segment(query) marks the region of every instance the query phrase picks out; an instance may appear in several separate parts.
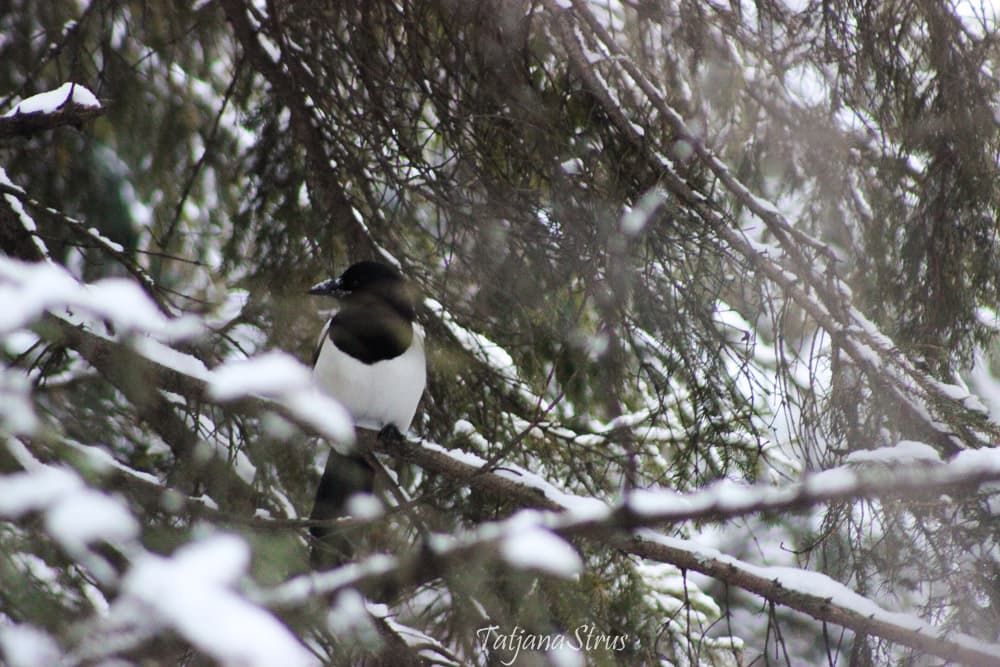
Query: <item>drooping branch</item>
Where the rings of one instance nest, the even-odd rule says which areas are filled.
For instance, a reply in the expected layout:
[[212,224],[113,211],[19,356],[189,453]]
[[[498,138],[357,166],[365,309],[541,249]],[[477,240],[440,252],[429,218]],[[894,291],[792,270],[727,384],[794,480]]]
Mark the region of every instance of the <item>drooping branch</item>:
[[[978,415],[971,415],[934,381],[921,371],[849,301],[850,290],[837,274],[836,259],[827,247],[793,225],[773,204],[757,196],[708,148],[704,140],[690,128],[657,87],[598,21],[584,1],[574,0],[571,11],[550,0],[545,3],[573,67],[590,88],[624,136],[642,153],[652,169],[661,173],[664,185],[698,216],[710,224],[720,239],[783,289],[789,297],[835,337],[852,360],[870,377],[873,383],[891,393],[903,405],[912,421],[921,424],[931,440],[944,453],[951,456],[967,447],[980,447],[995,439],[994,429]],[[658,113],[660,119],[686,144],[739,204],[756,215],[779,242],[776,248],[750,242],[718,204],[695,189],[675,169],[666,149],[651,144],[648,134],[625,117],[614,100],[631,99],[638,95]],[[585,55],[580,39],[587,39],[608,57],[600,60],[616,77],[597,76],[598,63]],[[633,83],[611,91],[608,79]],[[824,260],[818,269],[816,259]]]
[[805,613],[817,619],[852,629],[859,634],[877,636],[945,659],[978,666],[1000,666],[1000,647],[969,636],[937,628],[913,616],[888,612],[819,573],[789,568],[771,568],[754,566],[686,541],[653,534],[623,539],[619,546],[643,557],[674,564],[683,569],[699,572],[777,603]]
[[[754,195],[687,127],[664,101],[664,95],[627,56],[614,50],[614,42],[584,15],[563,23],[561,47],[570,55],[570,65],[613,123],[613,132],[626,138],[683,208],[704,221],[723,250],[739,256],[777,286],[836,339],[875,385],[908,407],[914,419],[925,424],[939,448],[950,455],[980,443],[978,424],[965,429],[964,410],[872,327],[860,312],[853,312],[824,245],[802,233],[776,209]],[[390,456],[518,506],[563,514],[546,520],[563,536],[697,570],[814,616],[960,660],[980,660],[963,639],[942,644],[929,626],[859,613],[856,607],[797,586],[777,571],[760,569],[682,542],[635,530],[694,520],[720,521],[761,512],[791,512],[827,502],[841,502],[859,498],[898,498],[963,486],[963,491],[996,476],[991,469],[972,471],[949,465],[902,471],[911,477],[843,473],[840,486],[806,483],[783,488],[755,487],[740,490],[738,503],[713,490],[678,498],[667,494],[633,495],[624,507],[610,508],[600,501],[568,494],[545,479],[503,461],[511,451],[503,446],[488,449],[502,452],[490,461],[425,442],[378,443],[377,447]],[[334,166],[330,140],[336,121],[328,114],[330,103],[309,92],[325,83],[322,68],[308,69],[291,32],[284,34],[280,16],[265,16],[266,9],[235,0],[222,2],[247,62],[268,84],[278,107],[291,109],[289,129],[306,160],[310,202],[323,220],[348,237],[352,252],[377,243],[351,209],[358,187],[349,168]],[[60,331],[57,324],[54,331],[38,331],[48,340],[76,348],[126,399],[183,462],[198,443],[177,405],[163,399],[160,389],[186,397],[191,405],[213,405],[233,419],[279,414],[308,434],[323,434],[322,424],[312,423],[281,402],[247,398],[221,403],[207,393],[204,380],[151,360],[127,343],[94,336],[85,330]],[[725,196],[763,219],[777,243],[766,247],[743,234],[720,203],[704,197],[704,189],[686,180],[656,144],[658,133],[637,123],[630,107],[636,102],[691,145],[708,175],[727,192]],[[409,586],[461,562],[456,555],[439,553],[422,562],[418,553],[402,555],[399,586]],[[110,358],[136,370],[151,385],[147,391],[124,371],[110,368]],[[495,550],[499,540],[484,540],[468,552]],[[32,238],[29,232],[11,241],[16,248]],[[248,487],[236,493],[260,502]],[[75,224],[72,231],[82,239],[88,230]],[[588,502],[591,519],[576,511]],[[567,4],[549,5],[553,17]],[[447,429],[449,420],[432,422]],[[155,485],[145,490],[155,499]],[[316,244],[328,252],[330,244]],[[590,11],[581,4],[575,11]]]
[[346,235],[354,247],[374,251],[371,239],[355,218],[351,204],[326,151],[326,143],[315,114],[315,108],[307,103],[307,97],[301,94],[301,78],[308,75],[298,69],[290,70],[288,62],[295,62],[296,58],[282,58],[277,63],[262,42],[275,46],[261,22],[262,18],[256,9],[239,0],[223,0],[221,4],[238,41],[254,69],[264,76],[277,99],[291,111],[291,129],[306,155],[311,200],[317,208],[321,220],[329,221],[339,234]]

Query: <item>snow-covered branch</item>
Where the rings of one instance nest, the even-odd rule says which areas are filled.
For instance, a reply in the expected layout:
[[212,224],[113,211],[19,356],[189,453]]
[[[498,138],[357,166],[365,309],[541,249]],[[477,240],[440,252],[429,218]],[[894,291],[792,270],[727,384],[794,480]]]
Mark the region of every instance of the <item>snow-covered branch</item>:
[[[627,534],[640,528],[694,520],[723,520],[756,513],[793,511],[828,502],[848,502],[857,498],[888,499],[974,488],[983,482],[1000,480],[1000,451],[993,449],[963,452],[948,463],[871,466],[858,470],[843,468],[815,474],[799,484],[778,488],[768,486],[750,487],[727,484],[684,496],[667,490],[636,491],[628,495],[625,504],[616,508],[589,497],[569,494],[537,475],[511,464],[492,465],[480,457],[424,441],[383,440],[377,444],[383,453],[524,507],[556,512],[545,524],[559,536],[597,540],[644,557],[699,571],[814,616],[948,657],[973,655],[969,642],[935,637],[928,626],[902,622],[881,612],[865,614],[839,604],[836,596],[818,596],[813,589],[798,587],[795,579],[769,577],[768,571],[719,556],[710,558],[693,546],[645,531],[632,538]],[[180,364],[166,365],[144,357],[129,346],[93,334],[55,318],[49,318],[57,341],[77,350],[132,399],[183,461],[194,446],[189,429],[172,416],[172,408],[155,399],[156,388],[256,416],[274,411],[311,435],[340,434],[326,411],[298,409],[295,404],[302,396],[277,400],[230,396],[222,388],[244,383],[229,379],[217,380],[213,391],[209,380],[186,372]],[[459,551],[443,550],[436,560],[424,558],[418,550],[411,559],[392,564],[393,579],[383,569],[341,579],[341,575],[324,578],[316,592],[331,593],[370,577],[405,588],[440,575]],[[504,537],[494,533],[484,542],[472,538],[462,549],[493,549]],[[146,388],[141,397],[121,370],[127,368],[143,377]],[[251,499],[256,495],[248,489],[238,495]],[[282,378],[288,373],[252,375]],[[227,484],[243,485],[237,478]]]
[[[512,566],[532,568],[567,577],[580,569],[575,554],[553,539],[598,541],[646,558],[702,573],[819,619],[906,645],[946,659],[982,665],[1000,665],[1000,647],[967,636],[945,632],[913,616],[888,611],[823,574],[799,568],[756,566],[686,540],[669,537],[644,527],[695,519],[718,520],[764,511],[777,512],[798,510],[822,502],[839,502],[862,498],[891,498],[940,493],[1000,479],[1000,448],[961,453],[954,461],[931,468],[919,463],[895,469],[855,471],[846,468],[817,474],[806,482],[786,488],[724,486],[685,496],[667,490],[634,492],[620,508],[603,507],[592,499],[569,496],[527,472],[516,468],[474,476],[477,458],[458,452],[447,452],[448,463],[436,456],[428,469],[454,475],[456,469],[467,468],[463,475],[473,486],[492,491],[512,488],[491,478],[497,475],[515,484],[539,491],[548,502],[538,504],[557,504],[569,511],[543,514],[531,509],[508,521],[481,527],[476,533],[447,540],[434,539],[408,556],[389,557],[381,555],[328,572],[303,575],[261,595],[261,600],[272,606],[303,605],[314,595],[334,595],[353,587],[396,593],[420,585],[463,563],[498,554]],[[439,448],[428,443],[407,448],[406,459],[429,463],[415,449],[435,451]]]
[[[923,425],[929,439],[945,454],[952,455],[965,448],[983,446],[996,437],[996,429],[979,414],[969,413],[962,404],[952,405],[953,398],[902,354],[893,342],[851,303],[849,288],[838,275],[837,258],[831,250],[791,223],[774,204],[755,195],[708,146],[700,134],[692,130],[659,89],[612,37],[584,1],[574,0],[570,11],[552,0],[546,4],[560,28],[563,45],[577,70],[627,137],[646,155],[650,165],[661,171],[664,184],[713,228],[724,242],[775,283],[838,341],[854,362],[868,374],[874,384],[891,392],[907,409],[908,418]],[[669,158],[670,150],[658,151],[632,121],[625,117],[617,100],[640,95],[655,109],[661,119],[671,127],[677,139],[689,147],[735,199],[762,221],[780,245],[772,248],[755,243],[735,226],[729,215],[680,176]],[[615,81],[626,82],[614,91],[599,71],[594,59],[586,56],[581,39],[589,39],[606,57],[599,61],[615,73]],[[588,35],[579,35],[584,26]]]
[[[631,637],[617,661],[637,664],[751,664],[766,654],[792,664],[937,660],[995,665],[999,382],[997,379],[997,22],[966,3],[747,2],[256,3],[250,0],[147,4],[103,13],[70,0],[14,1],[0,13],[21,28],[0,39],[0,72],[18,91],[0,108],[0,660],[20,664],[174,661],[183,658],[224,664],[374,660],[390,664],[505,662],[504,647],[479,642],[477,623],[544,640],[531,659],[564,664],[553,645],[579,624],[623,631]],[[407,438],[356,436],[342,407],[317,391],[304,359],[326,316],[305,286],[362,258],[399,267],[419,294],[416,317],[426,333],[427,385]],[[355,443],[378,471],[371,496],[344,500],[351,517],[308,520],[324,448]],[[354,552],[356,562],[330,572],[309,561],[311,533],[344,529],[369,534]],[[64,76],[100,83],[101,97]],[[93,127],[94,132],[43,131],[65,125]]]
[[[25,225],[27,233],[39,251],[42,258],[48,256],[48,249],[37,233],[37,228],[24,207],[28,206],[35,211],[57,220],[75,236],[81,244],[93,245],[128,271],[165,316],[170,316],[172,312],[152,277],[131,257],[121,245],[105,236],[94,226],[89,226],[83,221],[43,204],[30,196],[21,188],[11,182],[0,168],[0,193],[4,198],[21,216],[25,222],[31,220],[30,225]],[[36,260],[40,257],[35,253],[26,254],[11,243],[0,244],[12,256],[30,260]],[[15,238],[15,232],[6,223],[0,229],[0,239]],[[0,212],[0,223],[4,220]]]
[[86,123],[104,114],[106,110],[90,90],[77,83],[66,83],[56,89],[35,95],[24,100],[0,117],[0,138],[19,136],[24,137],[55,128],[68,125],[80,128]]
[[834,623],[862,634],[880,637],[942,658],[970,665],[993,666],[1000,665],[1000,645],[934,626],[914,616],[889,611],[823,574],[805,569],[751,565],[712,549],[699,546],[695,543],[643,530],[638,536],[620,541],[621,547],[643,557],[672,563],[684,569],[699,572],[760,596],[777,604],[785,605],[823,621]]

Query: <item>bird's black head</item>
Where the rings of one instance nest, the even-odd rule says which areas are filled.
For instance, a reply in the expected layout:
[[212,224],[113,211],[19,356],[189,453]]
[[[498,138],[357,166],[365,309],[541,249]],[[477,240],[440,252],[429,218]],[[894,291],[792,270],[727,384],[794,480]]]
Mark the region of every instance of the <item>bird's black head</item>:
[[338,277],[324,281],[313,286],[308,293],[312,295],[330,296],[347,302],[367,300],[375,298],[387,301],[412,320],[414,311],[413,301],[407,283],[396,269],[388,265],[374,261],[363,261],[353,264]]

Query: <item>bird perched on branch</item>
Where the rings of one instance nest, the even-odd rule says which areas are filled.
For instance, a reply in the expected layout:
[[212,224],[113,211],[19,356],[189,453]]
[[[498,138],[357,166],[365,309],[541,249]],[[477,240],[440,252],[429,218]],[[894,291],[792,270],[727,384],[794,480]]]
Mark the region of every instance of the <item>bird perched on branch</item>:
[[[374,440],[379,432],[396,430],[401,434],[408,431],[426,383],[426,364],[422,329],[415,321],[415,307],[412,289],[395,268],[379,262],[363,261],[352,265],[338,277],[316,284],[308,294],[333,297],[339,302],[339,307],[324,328],[313,357],[313,376],[319,388],[342,403],[352,416],[357,430],[358,447],[347,454],[331,449],[317,492],[311,519],[333,519],[345,516],[348,499],[357,493],[373,493],[375,470],[367,457],[372,456],[365,440]],[[351,559],[360,536],[356,531],[314,525],[310,531],[317,540],[312,552],[313,566],[330,567]]]

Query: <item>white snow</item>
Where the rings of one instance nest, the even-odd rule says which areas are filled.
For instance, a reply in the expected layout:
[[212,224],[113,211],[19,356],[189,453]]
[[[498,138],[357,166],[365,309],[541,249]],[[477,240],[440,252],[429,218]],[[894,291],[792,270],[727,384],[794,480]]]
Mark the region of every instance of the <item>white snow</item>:
[[426,298],[424,303],[431,311],[437,315],[461,345],[465,349],[507,379],[514,385],[520,387],[524,385],[520,379],[516,366],[511,355],[499,345],[480,334],[472,331],[462,326],[446,311],[441,303],[431,298]]
[[549,664],[553,667],[586,667],[587,663],[584,652],[579,650],[575,650],[570,642],[559,642],[555,647],[549,650],[545,654]]
[[379,576],[388,572],[399,565],[398,559],[384,554],[374,554],[361,561],[348,563],[332,570],[298,575],[267,591],[259,593],[256,597],[260,602],[273,606],[287,606],[304,603],[310,597],[355,585],[358,580],[365,577]]
[[956,455],[948,465],[949,469],[950,468],[972,472],[1000,471],[1000,447],[988,447],[990,448],[969,449],[963,451]]
[[100,103],[95,95],[88,89],[81,84],[63,83],[59,88],[34,95],[26,99],[4,114],[5,118],[20,114],[41,113],[50,113],[54,112],[71,100],[73,104],[90,108],[100,108]]
[[30,264],[7,258],[0,258],[0,301],[6,305],[0,315],[0,331],[11,331],[25,328],[42,314],[49,305],[68,300],[79,291],[80,286],[66,270],[51,264]]
[[208,378],[209,394],[217,400],[228,401],[246,396],[259,395],[269,397],[281,403],[297,418],[307,422],[325,437],[338,442],[352,442],[354,436],[353,423],[346,409],[337,401],[321,392],[315,387],[310,370],[293,357],[281,351],[269,351],[255,357],[228,362],[212,370]]
[[353,518],[364,521],[372,521],[378,518],[384,514],[384,508],[381,502],[376,495],[365,493],[357,493],[348,498],[346,505],[346,513]]
[[282,402],[294,416],[308,423],[326,438],[334,442],[349,443],[354,441],[354,430],[352,418],[347,410],[333,398],[313,389],[301,391],[295,391],[282,397]]
[[37,469],[0,476],[0,516],[16,519],[29,512],[41,510],[55,503],[59,497],[77,493],[83,486],[81,479],[74,473],[66,469],[49,466],[41,466]]
[[460,667],[462,663],[455,661],[451,654],[438,640],[416,628],[401,623],[396,620],[385,605],[368,602],[366,606],[368,613],[381,619],[388,627],[392,631],[429,664],[441,667]]
[[213,328],[228,328],[234,319],[240,317],[250,298],[249,291],[242,289],[234,288],[226,291],[224,297],[214,310],[205,317],[205,321],[207,325]]
[[803,482],[804,487],[809,494],[834,494],[845,492],[854,487],[857,481],[856,475],[846,468],[835,468],[828,470],[822,471],[808,475]]
[[[560,489],[542,477],[511,463],[505,463],[492,472],[497,475],[506,478],[528,488],[540,491],[545,498],[559,505],[566,510],[568,516],[578,519],[599,519],[605,517],[611,510],[605,502],[593,497],[576,495]],[[438,444],[423,439],[419,445],[432,451],[444,454],[463,464],[477,468],[481,468],[487,464],[486,460],[474,454],[458,449],[448,449]]]
[[480,524],[477,529],[462,535],[433,534],[426,544],[438,554],[445,555],[455,550],[487,544],[498,540],[499,555],[510,564],[518,568],[534,570],[565,578],[575,577],[583,570],[583,563],[579,554],[569,543],[546,527],[546,522],[555,521],[555,516],[551,513],[527,508],[504,520]]
[[6,304],[0,313],[0,332],[26,328],[46,311],[57,312],[62,309],[79,310],[112,323],[122,332],[141,332],[172,340],[188,338],[198,333],[201,329],[194,317],[168,319],[135,281],[122,278],[106,278],[91,284],[80,283],[62,266],[50,262],[36,263],[24,262],[6,257],[0,257],[0,303]]
[[[10,207],[18,218],[25,229],[31,236],[32,241],[42,257],[48,258],[48,249],[44,242],[36,235],[37,231],[37,225],[32,217],[25,209],[20,197],[11,193],[5,193],[4,197]],[[24,190],[12,182],[3,167],[0,167],[0,183],[14,190],[24,196]]]
[[976,318],[979,323],[995,332],[1000,330],[1000,315],[995,309],[985,306],[978,306],[975,312]]
[[140,337],[132,341],[133,349],[147,359],[182,374],[204,381],[209,377],[209,372],[203,361],[194,356],[175,349],[150,338]]
[[975,359],[972,368],[967,371],[967,379],[975,391],[982,400],[989,411],[988,413],[995,422],[1000,418],[1000,381],[992,374],[989,357],[984,349],[978,349],[975,354]]
[[884,610],[873,601],[859,594],[842,584],[822,573],[793,567],[781,566],[756,566],[741,562],[743,568],[762,577],[779,582],[784,587],[823,599],[829,599],[834,605],[849,609],[859,614],[872,618],[882,616],[882,619],[912,630],[917,630],[930,627],[927,623],[914,616],[895,613]]
[[250,548],[243,539],[232,535],[216,535],[181,547],[169,559],[149,552],[137,560],[122,581],[122,596],[113,606],[113,611],[127,618],[152,618],[171,627],[184,638],[223,665],[247,667],[318,665],[319,661],[301,644],[283,624],[268,611],[246,600],[233,588],[246,572],[250,562]]
[[25,624],[16,625],[0,625],[0,655],[3,659],[3,664],[13,667],[41,667],[61,664],[61,652],[55,640],[42,630],[33,626]]
[[967,409],[984,414],[989,414],[989,410],[979,398],[971,393],[967,387],[956,384],[952,384],[939,382],[932,382],[932,385],[941,393],[948,397],[948,398],[961,404]]
[[641,516],[676,512],[680,513],[692,511],[696,506],[691,496],[679,494],[670,489],[637,489],[628,494],[625,498],[629,510]]
[[31,396],[32,386],[31,377],[15,372],[0,373],[0,433],[32,435],[38,426],[38,419],[35,414]]
[[356,638],[362,642],[366,639],[377,641],[377,633],[362,595],[356,589],[347,589],[338,593],[327,615],[327,626],[334,635],[343,638]]
[[82,553],[89,544],[102,540],[117,543],[122,543],[138,536],[139,526],[122,499],[92,489],[86,488],[81,491],[63,496],[45,513],[45,528],[55,538],[72,554]]
[[271,60],[275,63],[280,63],[281,59],[281,49],[275,42],[261,32],[257,33],[258,42]]
[[878,463],[886,464],[922,462],[941,463],[940,453],[934,448],[922,442],[904,440],[891,447],[885,447],[868,450],[853,451],[846,459],[847,464]]
[[510,564],[518,568],[535,570],[563,578],[570,578],[580,573],[583,568],[582,559],[574,548],[567,542],[547,529],[536,525],[515,530],[502,540],[500,550],[502,556]]
[[451,449],[446,448],[437,443],[424,440],[420,445],[426,449],[444,454],[452,458],[462,464],[479,468],[486,465],[487,460],[475,454],[457,448]]
[[453,433],[466,439],[473,447],[479,451],[486,452],[489,448],[489,442],[483,435],[479,433],[474,424],[465,419],[457,419],[453,426]]
[[654,187],[644,193],[634,207],[626,207],[620,222],[620,227],[623,232],[630,236],[638,235],[646,227],[662,204],[666,201],[667,197],[665,191]]
[[228,362],[214,369],[208,379],[209,394],[217,400],[228,401],[255,394],[276,397],[311,386],[311,373],[307,367],[286,353],[278,351],[269,351],[255,357]]
[[68,552],[78,558],[86,554],[88,545],[103,540],[120,544],[133,539],[138,533],[138,524],[122,499],[87,487],[76,473],[71,470],[35,463],[29,470],[0,476],[0,517],[17,518],[29,512],[44,512],[44,528]]
[[[681,494],[666,488],[652,488],[632,491],[623,500],[629,510],[647,522],[687,521],[706,513],[719,512],[737,515],[744,512],[783,508],[790,504],[811,501],[818,504],[837,498],[847,498],[862,491],[869,494],[884,482],[901,491],[916,488],[942,488],[969,480],[988,481],[1000,477],[1000,447],[965,450],[948,463],[942,463],[938,452],[925,443],[904,440],[894,447],[861,452],[851,458],[848,464],[869,463],[895,464],[871,470],[853,464],[809,474],[799,483],[774,486],[767,484],[748,485],[728,480],[723,480],[695,493]],[[579,516],[561,515],[555,526],[567,527],[581,520]],[[891,472],[885,477],[886,467]]]
[[186,338],[197,334],[200,329],[193,317],[180,318],[168,320],[144,291],[133,280],[121,278],[106,278],[84,286],[74,295],[71,304],[88,310],[99,317],[105,318],[113,322],[117,328],[152,333],[161,333],[171,339]]
[[717,508],[722,511],[730,510],[735,511],[741,510],[758,502],[772,490],[769,486],[752,486],[730,480],[724,479],[713,484],[707,488],[703,494],[714,498],[714,503]]
[[560,165],[561,170],[565,173],[571,175],[577,174],[583,171],[583,163],[581,159],[576,157],[563,161]]
[[815,67],[803,65],[796,65],[785,71],[784,78],[785,87],[793,98],[798,100],[805,106],[817,106],[829,99],[829,93],[828,86],[821,74]]
[[506,463],[502,468],[496,470],[497,474],[517,482],[525,486],[541,491],[545,497],[563,507],[569,515],[578,518],[597,519],[605,516],[611,511],[606,503],[596,498],[589,496],[583,496],[567,492],[557,487],[538,475]]
[[[697,624],[705,626],[723,614],[715,599],[701,591],[688,575],[673,564],[644,560],[636,564],[636,572],[651,588],[645,595],[647,601],[651,602],[655,608],[668,615],[672,615],[682,611],[685,615],[690,613]],[[690,607],[686,610],[684,600],[689,601]]]
[[124,246],[104,236],[96,227],[89,227],[86,232],[100,243],[106,247],[118,253],[124,253]]

